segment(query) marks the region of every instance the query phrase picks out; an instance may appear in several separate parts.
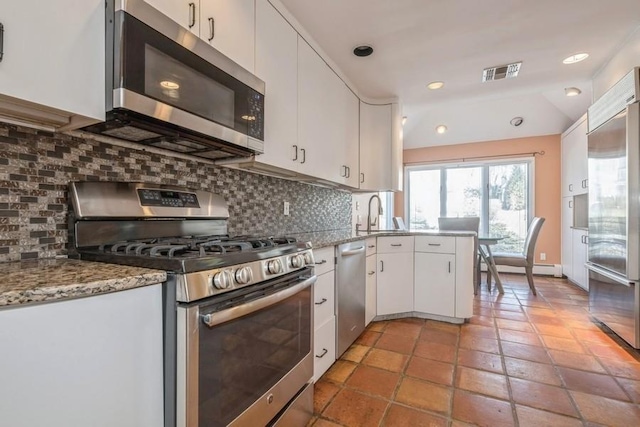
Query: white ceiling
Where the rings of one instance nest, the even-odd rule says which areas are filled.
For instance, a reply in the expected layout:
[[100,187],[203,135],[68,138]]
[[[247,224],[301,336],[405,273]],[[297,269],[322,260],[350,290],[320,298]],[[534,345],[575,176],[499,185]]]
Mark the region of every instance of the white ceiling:
[[[404,129],[404,147],[408,148],[561,133],[586,111],[591,102],[591,79],[640,24],[640,0],[291,0],[280,0],[355,86],[359,94],[369,98],[399,98],[408,119]],[[518,78],[481,83],[482,69],[521,60],[523,64]],[[589,52],[590,58],[574,65],[562,65],[562,59],[578,52]],[[374,54],[366,58],[354,57],[352,48],[367,43],[375,48]],[[437,91],[426,90],[426,84],[436,80],[445,81],[445,87]],[[582,94],[575,97],[565,97],[564,87],[580,87]],[[515,116],[524,117],[524,123],[516,128],[508,123]],[[449,130],[445,135],[435,134],[435,126],[445,124]]]

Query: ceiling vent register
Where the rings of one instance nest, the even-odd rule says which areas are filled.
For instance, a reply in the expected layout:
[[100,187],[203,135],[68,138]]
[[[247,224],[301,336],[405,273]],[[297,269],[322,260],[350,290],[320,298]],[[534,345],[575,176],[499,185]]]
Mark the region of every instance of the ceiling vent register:
[[517,77],[521,67],[522,61],[514,63],[498,66],[487,68],[483,70],[483,74],[482,81],[486,82],[490,81]]

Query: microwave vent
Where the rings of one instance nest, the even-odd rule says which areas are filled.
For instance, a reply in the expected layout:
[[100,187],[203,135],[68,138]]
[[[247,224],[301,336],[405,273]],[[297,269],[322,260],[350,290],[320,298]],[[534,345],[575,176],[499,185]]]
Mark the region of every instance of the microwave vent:
[[150,139],[155,138],[161,137],[162,135],[142,129],[132,126],[123,126],[121,127],[115,128],[102,131],[101,133],[108,136],[134,142],[138,142]]
[[484,69],[483,72],[482,81],[485,82],[502,79],[509,78],[513,78],[517,76],[521,68],[522,62],[517,62],[509,64],[497,66]]

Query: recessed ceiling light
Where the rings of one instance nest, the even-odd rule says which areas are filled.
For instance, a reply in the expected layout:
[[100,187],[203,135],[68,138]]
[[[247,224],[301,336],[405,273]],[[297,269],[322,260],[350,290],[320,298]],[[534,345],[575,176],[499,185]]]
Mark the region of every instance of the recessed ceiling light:
[[407,120],[407,116],[403,116],[402,119],[402,125],[404,126]]
[[570,56],[566,58],[562,61],[564,64],[572,64],[585,60],[589,55],[590,54],[584,53],[579,53]]
[[370,55],[373,53],[373,49],[371,46],[367,45],[360,45],[362,46],[357,46],[353,51],[354,55],[358,56],[359,57],[365,57]]
[[179,89],[180,85],[178,83],[171,81],[167,81],[169,80],[165,81],[161,81],[160,84],[163,88],[176,90],[174,89]]
[[436,127],[436,132],[440,134],[444,134],[447,130],[447,126],[444,125],[440,125]]
[[579,88],[573,87],[564,88],[566,96],[573,97],[571,96],[576,96],[581,94],[581,90]]
[[510,124],[515,127],[517,127],[523,124],[524,120],[522,117],[513,117],[515,118],[511,119]]
[[427,88],[433,90],[441,89],[444,85],[444,82],[440,81],[433,81],[427,85]]

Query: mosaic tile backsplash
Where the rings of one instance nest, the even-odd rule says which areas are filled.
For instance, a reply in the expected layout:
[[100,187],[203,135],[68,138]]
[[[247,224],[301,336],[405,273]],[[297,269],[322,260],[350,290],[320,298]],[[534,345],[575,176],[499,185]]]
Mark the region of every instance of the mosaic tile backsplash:
[[[222,195],[230,206],[229,235],[281,235],[291,233],[345,229],[351,228],[351,193],[240,171],[200,162],[120,146],[64,134],[48,132],[0,123],[0,262],[36,258],[50,258],[66,254],[67,236],[67,184],[71,181],[96,180],[159,183],[209,191]],[[283,216],[283,201],[290,202],[290,216]]]

